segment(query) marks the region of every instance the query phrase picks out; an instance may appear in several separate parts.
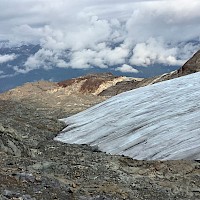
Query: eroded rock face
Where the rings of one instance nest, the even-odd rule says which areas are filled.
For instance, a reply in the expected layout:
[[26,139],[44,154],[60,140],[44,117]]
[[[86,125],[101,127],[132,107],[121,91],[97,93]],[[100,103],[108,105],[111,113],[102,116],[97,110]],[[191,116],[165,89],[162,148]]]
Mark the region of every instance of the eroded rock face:
[[[17,101],[15,95],[15,100],[0,100],[0,108],[1,138],[4,145],[12,151],[2,148],[0,150],[0,199],[51,199],[86,199],[97,200],[101,199],[108,200],[119,200],[124,199],[137,200],[148,199],[152,200],[159,199],[163,200],[168,199],[200,199],[200,195],[199,191],[200,185],[200,163],[193,161],[169,161],[165,162],[157,161],[152,162],[146,161],[138,161],[125,157],[108,155],[86,145],[74,145],[60,143],[53,140],[57,133],[61,131],[64,127],[62,123],[56,120],[63,115],[71,115],[73,111],[69,110],[64,113],[59,112],[61,108],[55,107],[53,109],[40,102],[40,99],[20,100]],[[13,151],[11,147],[7,143],[8,140],[12,141],[18,150]]]
[[192,58],[187,61],[178,71],[178,75],[181,76],[193,73],[200,71],[200,50],[194,54]]
[[70,92],[68,87],[59,87],[57,83],[43,82],[37,82],[35,83],[29,83],[24,86],[16,88],[4,94],[0,95],[0,189],[0,199],[6,200],[11,199],[36,200],[39,199],[59,199],[64,200],[68,199],[91,200],[119,200],[123,199],[132,200],[142,200],[146,199],[153,200],[157,199],[164,200],[168,199],[193,200],[200,199],[200,163],[195,161],[139,161],[121,156],[113,156],[100,152],[98,148],[92,148],[86,145],[64,144],[52,140],[64,128],[64,124],[57,120],[57,119],[69,116],[85,109],[106,99],[108,97],[100,97],[86,92],[89,91],[94,93],[94,89],[84,90],[88,95]]
[[152,162],[132,160],[126,157],[112,156],[99,152],[92,152],[88,146],[69,145],[65,144],[57,143],[53,141],[46,141],[38,145],[38,154],[34,157],[13,157],[0,151],[1,160],[0,161],[0,191],[1,197],[10,199],[13,198],[24,198],[25,196],[34,199],[78,199],[94,199],[119,200],[124,199],[135,200],[150,199],[148,200],[163,199],[199,199],[199,193],[200,183],[199,178],[200,168],[200,164],[196,162],[186,161],[170,161],[164,162],[158,161]]
[[22,139],[13,128],[5,128],[1,123],[0,125],[0,150],[18,157],[22,156],[22,154],[27,154],[27,152],[22,142]]
[[121,93],[124,92],[138,88],[143,87],[149,85],[150,85],[163,81],[172,79],[172,77],[174,78],[178,78],[177,71],[173,71],[173,72],[167,74],[163,74],[163,75],[150,78],[140,79],[136,79],[125,81],[127,80],[118,83],[115,85],[108,88],[104,90],[100,93],[99,92],[99,96],[105,96],[110,97]]
[[[105,100],[106,98],[102,96],[96,96],[93,94],[89,94],[85,95],[79,92],[72,92],[72,89],[60,87],[57,84],[48,82],[37,82],[35,83],[28,83],[23,86],[18,87],[0,95],[0,100],[7,101],[14,100],[12,101],[20,102],[19,107],[23,104],[28,105],[30,101],[31,105],[35,105],[38,107],[36,109],[42,113],[49,112],[49,111],[54,112],[64,117],[68,113],[76,113],[92,106]],[[74,84],[71,88],[76,88]]]
[[[56,83],[45,81],[41,81],[33,83],[28,83],[20,87],[13,89],[6,93],[8,96],[8,92],[12,97],[19,99],[19,95],[24,98],[28,97],[30,100],[32,95],[37,95],[44,99],[44,93],[47,98],[51,99],[56,98],[63,98],[66,96],[89,95],[102,96],[106,97],[102,100],[99,96],[99,102],[104,100],[108,97],[116,95],[123,92],[141,87],[163,81],[168,80],[182,76],[200,71],[200,51],[199,51],[190,59],[178,70],[155,77],[142,79],[138,78],[131,78],[120,76],[121,77],[115,76],[111,73],[107,73],[91,74],[84,76],[68,80],[63,81]],[[54,103],[60,103],[59,101]],[[80,104],[79,102],[76,104]],[[98,99],[98,97],[95,98]]]
[[126,77],[119,77],[115,76],[111,73],[102,73],[100,74],[90,74],[86,76],[81,77],[68,80],[64,81],[58,83],[58,85],[64,88],[67,88],[70,92],[70,90],[77,93],[86,94],[92,94],[96,95],[100,93],[104,90],[114,85],[116,85],[116,83],[121,82],[127,79]]
[[110,87],[99,93],[99,95],[104,96],[113,96],[123,92],[141,87],[168,80],[186,75],[200,71],[200,49],[198,52],[194,54],[194,56],[190,59],[178,70],[168,73],[158,76],[141,80],[137,80],[127,81],[120,82],[115,85]]

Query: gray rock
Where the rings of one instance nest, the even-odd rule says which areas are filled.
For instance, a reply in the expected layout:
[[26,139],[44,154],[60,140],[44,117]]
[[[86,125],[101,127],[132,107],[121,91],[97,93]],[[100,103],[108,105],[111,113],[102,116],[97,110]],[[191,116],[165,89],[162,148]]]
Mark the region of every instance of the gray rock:
[[14,191],[8,190],[4,190],[2,194],[4,194],[2,195],[10,199],[14,197],[17,198],[20,196],[20,193]]

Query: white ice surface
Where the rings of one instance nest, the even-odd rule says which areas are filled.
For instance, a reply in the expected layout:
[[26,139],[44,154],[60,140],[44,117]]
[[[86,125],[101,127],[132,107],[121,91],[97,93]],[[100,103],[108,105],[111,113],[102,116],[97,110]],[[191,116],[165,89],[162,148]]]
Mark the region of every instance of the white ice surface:
[[120,94],[82,112],[70,117],[62,119],[68,126],[54,139],[66,143],[70,143],[96,145],[103,151],[112,154],[122,154],[137,159],[157,160],[182,159],[200,159],[200,72],[194,74],[148,86]]

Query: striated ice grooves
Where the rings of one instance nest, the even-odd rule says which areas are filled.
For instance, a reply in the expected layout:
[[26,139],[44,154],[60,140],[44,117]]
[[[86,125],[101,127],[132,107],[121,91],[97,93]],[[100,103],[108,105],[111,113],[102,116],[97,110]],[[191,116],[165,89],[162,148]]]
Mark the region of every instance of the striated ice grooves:
[[182,159],[200,159],[200,72],[187,76],[159,83],[123,93],[112,98],[73,116],[62,119],[68,126],[54,139],[65,143],[88,144],[92,146],[97,145],[100,150],[112,154],[122,154],[137,159],[157,160]]

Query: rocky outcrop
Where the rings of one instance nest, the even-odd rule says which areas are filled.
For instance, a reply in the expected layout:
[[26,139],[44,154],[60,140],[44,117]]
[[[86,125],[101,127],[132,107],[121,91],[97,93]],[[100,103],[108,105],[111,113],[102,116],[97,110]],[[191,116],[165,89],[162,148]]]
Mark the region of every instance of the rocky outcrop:
[[63,81],[58,83],[58,85],[62,87],[67,89],[69,93],[70,91],[72,93],[91,94],[97,95],[100,93],[104,90],[110,87],[115,85],[120,82],[124,81],[128,79],[127,77],[119,77],[115,76],[111,73],[102,73],[98,74],[91,74],[81,77]]
[[158,76],[141,80],[137,81],[139,80],[126,81],[120,82],[115,85],[108,88],[101,92],[99,95],[104,96],[111,96],[116,95],[123,92],[141,87],[148,85],[149,85],[163,81],[168,80],[186,75],[200,71],[200,49],[198,52],[194,54],[192,58],[187,61],[181,68],[175,71]]
[[0,95],[0,100],[7,101],[13,100],[19,102],[19,108],[21,104],[25,104],[36,105],[37,107],[36,109],[42,113],[51,112],[59,115],[64,117],[68,113],[76,113],[92,106],[105,100],[106,98],[102,96],[94,96],[94,94],[89,94],[85,95],[79,92],[72,93],[72,88],[76,88],[75,85],[71,86],[71,89],[67,88],[59,87],[56,83],[46,82],[38,82],[34,83],[28,83],[23,86],[18,87]]
[[[57,199],[98,200],[102,199],[107,200],[120,200],[124,199],[131,200],[150,199],[148,200],[163,199],[192,199],[200,199],[199,185],[200,163],[193,161],[168,161],[164,162],[158,161],[139,161],[120,156],[111,156],[99,151],[97,148],[92,148],[86,145],[65,144],[58,142],[52,140],[65,126],[56,119],[75,113],[72,109],[62,110],[62,104],[50,107],[50,99],[39,99],[37,95],[30,95],[30,98],[24,99],[19,95],[18,101],[16,95],[6,97],[11,99],[9,101],[4,95],[0,95],[0,131],[1,136],[0,161],[0,199],[27,199],[31,200],[44,199]],[[73,105],[74,109],[78,111],[75,107],[80,105]],[[43,103],[47,100],[47,104]]]
[[7,153],[14,155],[19,157],[23,155],[21,154],[27,154],[28,151],[24,146],[22,142],[22,138],[19,137],[19,136],[13,128],[2,127],[4,126],[1,123],[0,125],[0,150]]
[[124,92],[138,88],[143,87],[145,86],[154,84],[162,81],[169,80],[173,78],[177,78],[178,76],[177,71],[172,71],[174,72],[169,73],[154,77],[150,78],[140,79],[136,79],[125,81],[120,82],[115,85],[108,88],[104,90],[100,93],[99,92],[99,96],[105,96],[110,97],[121,93]]
[[132,160],[126,157],[112,156],[99,152],[93,152],[86,146],[78,146],[66,145],[49,141],[38,146],[38,156],[34,158],[22,157],[20,158],[14,157],[1,153],[0,168],[0,194],[4,199],[8,198],[29,199],[59,199],[63,200],[68,199],[87,199],[97,200],[101,199],[110,200],[120,200],[124,199],[131,200],[150,199],[148,200],[163,199],[186,199],[199,199],[199,183],[200,164],[196,162],[186,161],[172,161],[164,162],[158,161],[152,162]]
[[193,73],[200,71],[200,50],[196,52],[191,59],[188,60],[178,71],[178,76],[181,76]]
[[[93,83],[98,77],[93,76],[90,81],[81,80],[78,84],[74,80],[66,86],[44,81],[32,83],[28,83],[21,87],[16,88],[0,95],[0,199],[4,200],[11,199],[36,200],[39,199],[59,199],[64,200],[68,199],[89,200],[119,200],[123,199],[132,200],[140,200],[146,199],[153,200],[158,199],[163,200],[168,199],[193,200],[200,199],[200,163],[196,161],[141,161],[135,160],[122,156],[112,156],[99,151],[97,147],[92,148],[86,145],[65,144],[58,142],[52,140],[65,126],[62,122],[58,121],[57,119],[69,116],[85,109],[106,99],[107,97],[98,96],[102,89],[108,88],[116,83],[125,86],[120,92],[126,89],[130,89],[138,84],[144,85],[155,81],[155,79],[122,81],[116,77],[111,77],[111,75],[106,75],[106,81],[102,81],[103,75],[97,83]],[[127,83],[131,83],[133,85],[128,88]],[[163,79],[172,76],[164,75]],[[86,84],[82,89],[82,83]],[[89,84],[94,84],[95,88]],[[114,95],[119,92],[111,94]]]
[[54,96],[56,100],[57,98],[61,99],[67,96],[71,96],[75,95],[76,96],[87,95],[104,96],[104,99],[96,97],[99,102],[103,100],[108,97],[116,95],[123,92],[141,87],[163,81],[168,80],[182,76],[200,71],[200,51],[199,51],[190,59],[178,70],[158,76],[150,78],[133,78],[121,76],[115,76],[111,73],[107,73],[91,74],[84,76],[63,81],[56,83],[45,81],[41,81],[33,83],[28,83],[20,87],[13,89],[6,93],[6,97],[8,95],[12,96],[12,98],[17,97],[19,100],[19,96],[30,99],[32,95],[36,95],[41,97],[45,96],[50,99]]

